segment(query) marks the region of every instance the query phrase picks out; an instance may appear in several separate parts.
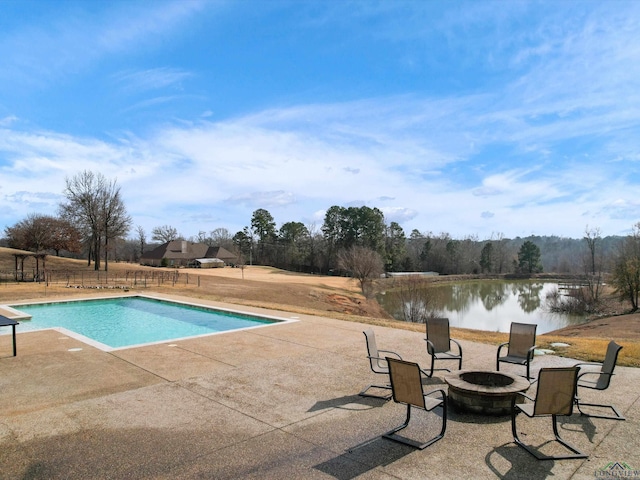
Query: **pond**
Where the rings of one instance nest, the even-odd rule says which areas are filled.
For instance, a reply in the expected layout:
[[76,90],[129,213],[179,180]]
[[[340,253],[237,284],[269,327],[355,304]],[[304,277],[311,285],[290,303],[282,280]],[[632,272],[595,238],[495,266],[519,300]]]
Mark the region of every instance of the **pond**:
[[503,332],[509,332],[511,322],[534,323],[538,325],[537,333],[541,334],[571,325],[585,322],[585,317],[551,312],[546,307],[547,294],[556,291],[562,292],[562,286],[555,282],[547,282],[528,280],[480,280],[452,283],[434,284],[417,292],[398,291],[393,289],[379,295],[378,300],[385,310],[397,319],[404,320],[403,309],[426,308],[427,314],[449,318],[452,327]]

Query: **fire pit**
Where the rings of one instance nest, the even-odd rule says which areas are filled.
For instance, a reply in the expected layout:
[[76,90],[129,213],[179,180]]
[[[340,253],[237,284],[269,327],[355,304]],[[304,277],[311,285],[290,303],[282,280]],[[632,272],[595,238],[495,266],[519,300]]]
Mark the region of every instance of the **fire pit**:
[[455,409],[463,412],[488,415],[508,415],[510,411],[512,398],[520,392],[526,391],[531,385],[526,379],[505,373],[492,371],[476,371],[462,370],[446,376],[445,380],[448,385],[448,397],[451,404]]

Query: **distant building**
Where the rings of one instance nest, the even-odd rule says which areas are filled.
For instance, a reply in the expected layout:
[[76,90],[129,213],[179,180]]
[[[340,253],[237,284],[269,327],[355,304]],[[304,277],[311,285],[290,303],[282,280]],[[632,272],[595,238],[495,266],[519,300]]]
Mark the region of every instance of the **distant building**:
[[225,262],[218,258],[201,258],[195,260],[193,266],[200,268],[216,268],[225,266]]
[[182,240],[174,240],[165,243],[150,251],[143,254],[140,260],[140,264],[151,266],[182,267],[195,267],[206,268],[222,266],[235,263],[237,260],[237,256],[222,247],[211,247],[203,243],[195,243]]

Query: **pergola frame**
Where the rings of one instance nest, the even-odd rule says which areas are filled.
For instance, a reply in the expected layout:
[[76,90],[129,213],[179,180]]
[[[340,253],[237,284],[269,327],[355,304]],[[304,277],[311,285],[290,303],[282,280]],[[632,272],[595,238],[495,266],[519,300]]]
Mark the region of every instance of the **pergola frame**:
[[[14,252],[15,270],[15,281],[25,281],[24,276],[24,262],[27,258],[31,257],[35,258],[36,262],[36,278],[40,279],[40,260],[42,260],[42,269],[44,274],[45,268],[45,261],[47,254],[43,253],[23,253],[15,254]],[[18,278],[18,259],[20,259],[20,278]]]

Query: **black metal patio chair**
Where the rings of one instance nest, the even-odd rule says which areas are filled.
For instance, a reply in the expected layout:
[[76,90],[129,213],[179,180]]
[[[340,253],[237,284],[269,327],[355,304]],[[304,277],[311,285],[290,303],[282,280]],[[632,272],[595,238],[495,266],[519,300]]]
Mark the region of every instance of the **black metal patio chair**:
[[[441,389],[434,390],[425,394],[423,390],[422,379],[422,372],[418,364],[388,357],[387,358],[394,402],[407,405],[406,419],[402,424],[383,435],[382,437],[417,448],[421,450],[443,438],[446,430],[447,418],[447,400],[446,393]],[[415,440],[399,435],[398,432],[406,428],[411,420],[412,407],[418,408],[428,412],[440,407],[442,418],[440,432],[425,442]]]
[[[530,365],[534,357],[534,352],[537,347],[535,344],[537,324],[529,324],[512,322],[510,328],[509,341],[499,345],[496,360],[496,370],[500,371],[500,363],[504,362],[518,365],[522,365],[526,367],[526,376],[527,380],[531,380],[530,371]],[[506,346],[507,348],[507,355],[500,356],[501,350]]]
[[[562,368],[542,368],[539,373],[535,400],[521,392],[520,395],[535,403],[517,403],[518,396],[513,397],[511,407],[511,418],[512,432],[515,443],[523,448],[537,459],[542,460],[576,459],[589,457],[560,437],[557,424],[557,416],[570,416],[573,412],[573,408],[577,384],[578,367],[564,367]],[[521,412],[529,417],[552,416],[552,426],[555,440],[568,449],[572,453],[563,455],[546,455],[541,453],[539,449],[523,443],[518,435],[516,422],[517,412]]]
[[450,337],[449,318],[431,318],[426,321],[426,339],[427,352],[431,358],[430,370],[428,376],[433,376],[434,370],[440,370],[451,371],[445,368],[434,369],[434,364],[436,360],[453,360],[458,362],[458,369],[462,369],[462,348],[459,342]]
[[[603,363],[591,362],[585,362],[574,365],[579,368],[578,379],[578,394],[580,387],[597,390],[605,390],[609,387],[620,350],[623,348],[614,341],[610,341],[607,348]],[[586,403],[581,401],[578,395],[576,395],[576,405],[581,415],[599,418],[619,420],[625,420],[625,417],[621,415],[613,405],[607,404]],[[596,407],[596,411],[587,412],[583,411],[581,407]],[[609,415],[598,413],[598,409],[605,409],[614,413]],[[590,370],[590,367],[596,368]]]

